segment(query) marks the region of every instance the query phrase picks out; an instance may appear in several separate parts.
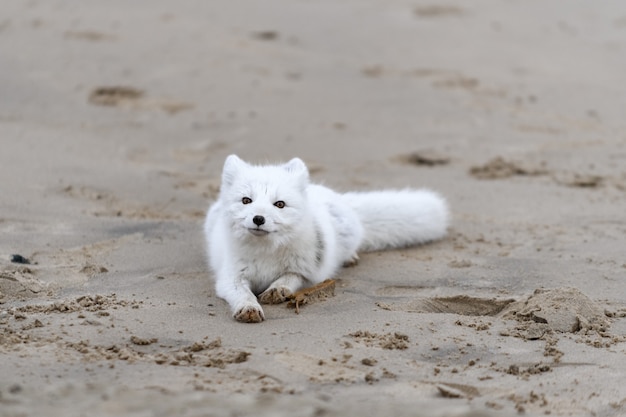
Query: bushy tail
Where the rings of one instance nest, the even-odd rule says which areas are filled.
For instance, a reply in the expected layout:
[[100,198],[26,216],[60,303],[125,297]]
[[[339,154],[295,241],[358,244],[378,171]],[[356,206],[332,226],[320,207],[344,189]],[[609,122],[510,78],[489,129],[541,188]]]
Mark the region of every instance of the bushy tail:
[[446,201],[436,193],[425,189],[419,190],[406,189],[402,190],[376,191],[372,192],[350,192],[342,195],[346,203],[356,211],[365,229],[364,238],[359,250],[364,251],[370,251],[409,246],[423,243],[441,238],[445,235],[449,219],[449,213]]

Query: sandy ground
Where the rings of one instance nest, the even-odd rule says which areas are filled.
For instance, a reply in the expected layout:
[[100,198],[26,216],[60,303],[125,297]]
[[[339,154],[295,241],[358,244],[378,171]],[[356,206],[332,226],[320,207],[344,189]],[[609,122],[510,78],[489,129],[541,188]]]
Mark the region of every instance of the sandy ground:
[[[626,4],[621,0],[592,3],[585,1],[338,1],[106,1],[2,1],[0,15],[0,415],[5,416],[271,416],[476,416],[491,415],[626,416],[626,117]],[[341,271],[333,297],[303,306],[299,315],[285,305],[266,307],[267,321],[255,326],[233,322],[226,303],[216,297],[204,260],[201,227],[204,212],[217,193],[222,162],[230,152],[260,163],[300,156],[310,165],[314,179],[340,190],[427,186],[449,198],[454,221],[446,240],[418,248],[363,255],[359,266]]]

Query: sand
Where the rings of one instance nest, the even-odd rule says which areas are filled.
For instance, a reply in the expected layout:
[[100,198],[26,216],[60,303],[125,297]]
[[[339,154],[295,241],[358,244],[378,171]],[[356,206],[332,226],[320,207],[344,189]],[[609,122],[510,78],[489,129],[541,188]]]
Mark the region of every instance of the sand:
[[[341,416],[482,416],[499,415],[618,416],[626,415],[626,216],[626,39],[626,5],[618,0],[593,4],[582,1],[468,2],[348,1],[193,2],[55,1],[3,2],[0,9],[0,416]],[[299,304],[298,314],[287,304],[266,306],[264,323],[245,325],[232,320],[227,304],[216,297],[205,261],[201,226],[206,209],[217,195],[222,162],[230,152],[260,163],[302,157],[310,167],[313,179],[341,191],[413,186],[438,190],[451,202],[453,220],[448,236],[441,241],[415,248],[361,255],[359,265],[342,270],[331,292]]]

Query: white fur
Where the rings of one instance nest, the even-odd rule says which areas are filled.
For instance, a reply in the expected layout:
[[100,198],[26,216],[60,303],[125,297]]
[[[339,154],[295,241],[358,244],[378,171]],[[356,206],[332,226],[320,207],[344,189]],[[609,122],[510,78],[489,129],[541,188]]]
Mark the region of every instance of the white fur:
[[[357,250],[367,251],[408,246],[441,238],[445,235],[448,223],[448,209],[445,201],[436,193],[426,190],[410,190],[363,192],[339,194],[325,187],[309,183],[309,173],[303,161],[295,158],[283,165],[253,166],[232,155],[225,160],[220,197],[209,209],[204,226],[209,262],[215,274],[217,295],[229,303],[237,320],[249,322],[263,321],[264,315],[259,300],[272,303],[280,302],[299,289],[318,283],[335,275],[342,264],[353,263],[357,258]],[[279,209],[276,202],[284,202],[285,206]]]

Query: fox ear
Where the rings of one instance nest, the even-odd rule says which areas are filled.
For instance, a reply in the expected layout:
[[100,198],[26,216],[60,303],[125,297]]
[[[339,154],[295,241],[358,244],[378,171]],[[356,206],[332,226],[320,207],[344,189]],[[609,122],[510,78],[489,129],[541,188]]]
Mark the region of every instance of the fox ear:
[[299,158],[294,158],[282,166],[289,173],[299,177],[304,187],[308,184],[309,177],[309,173],[307,168],[304,162]]
[[290,160],[290,161],[283,165],[284,169],[291,173],[297,174],[302,173],[306,173],[304,174],[308,175],[308,170],[304,162],[299,158],[294,158]]
[[232,185],[238,173],[243,167],[248,165],[236,155],[232,154],[227,157],[224,164],[222,175],[222,186],[228,186]]

